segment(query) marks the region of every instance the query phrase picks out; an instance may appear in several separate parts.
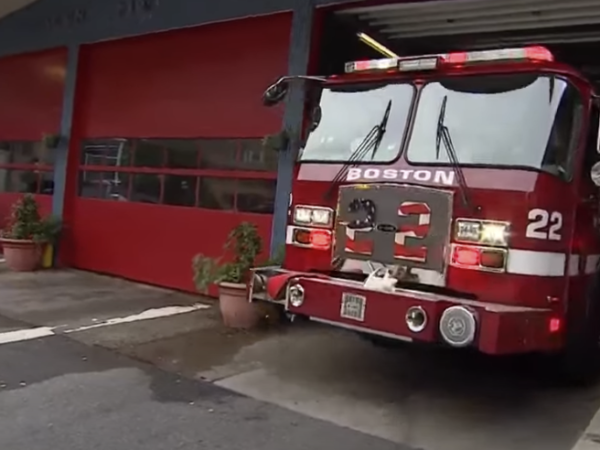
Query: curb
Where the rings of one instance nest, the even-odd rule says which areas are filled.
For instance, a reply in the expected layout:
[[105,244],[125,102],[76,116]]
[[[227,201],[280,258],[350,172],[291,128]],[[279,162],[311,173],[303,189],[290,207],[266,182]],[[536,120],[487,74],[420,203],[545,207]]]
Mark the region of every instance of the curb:
[[576,443],[571,450],[600,450],[600,410],[595,415],[586,429],[582,435]]

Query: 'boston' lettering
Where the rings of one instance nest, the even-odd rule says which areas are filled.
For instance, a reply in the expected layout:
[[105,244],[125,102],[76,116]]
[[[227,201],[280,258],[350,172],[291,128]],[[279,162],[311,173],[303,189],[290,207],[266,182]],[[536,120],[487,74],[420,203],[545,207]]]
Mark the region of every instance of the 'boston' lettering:
[[414,181],[424,183],[430,183],[450,186],[454,185],[454,171],[419,169],[420,170],[409,169],[399,169],[359,168],[351,168],[348,172],[346,181],[370,181]]

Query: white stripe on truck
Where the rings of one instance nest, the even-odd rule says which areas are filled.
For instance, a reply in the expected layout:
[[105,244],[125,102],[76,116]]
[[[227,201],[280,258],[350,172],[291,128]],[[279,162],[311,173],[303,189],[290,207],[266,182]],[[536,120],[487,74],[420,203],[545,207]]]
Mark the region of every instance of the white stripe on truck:
[[559,253],[525,250],[509,249],[508,252],[506,272],[521,275],[542,276],[553,277],[563,276],[565,272],[566,260],[566,255],[563,253]]

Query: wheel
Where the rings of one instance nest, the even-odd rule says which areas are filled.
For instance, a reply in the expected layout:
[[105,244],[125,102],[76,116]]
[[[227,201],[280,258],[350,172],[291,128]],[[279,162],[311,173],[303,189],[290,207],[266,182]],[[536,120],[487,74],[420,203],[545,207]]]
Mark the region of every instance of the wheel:
[[567,347],[558,357],[559,370],[560,380],[567,385],[578,387],[586,387],[597,383],[600,378],[600,353],[597,343],[592,345],[588,342],[584,341],[579,344],[573,344],[573,348]]
[[558,357],[561,379],[570,385],[581,386],[588,386],[600,381],[600,274],[597,274],[591,284],[586,301],[586,310],[568,316],[565,348]]

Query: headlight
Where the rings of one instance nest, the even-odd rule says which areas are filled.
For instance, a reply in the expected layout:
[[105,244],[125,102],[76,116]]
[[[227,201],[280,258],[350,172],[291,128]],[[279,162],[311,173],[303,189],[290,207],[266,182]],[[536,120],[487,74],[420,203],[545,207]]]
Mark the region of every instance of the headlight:
[[455,238],[457,241],[466,242],[496,246],[507,246],[510,229],[510,224],[503,222],[485,221],[460,219],[456,221],[455,230]]
[[332,225],[333,219],[333,209],[323,207],[301,206],[296,206],[294,209],[293,220],[296,225],[310,225],[322,227],[328,227]]
[[312,210],[307,208],[301,207],[296,207],[294,211],[294,215],[293,218],[295,223],[298,224],[310,224],[312,219]]
[[303,305],[304,299],[304,290],[301,285],[297,284],[288,288],[288,298],[289,302],[292,306],[297,308]]

